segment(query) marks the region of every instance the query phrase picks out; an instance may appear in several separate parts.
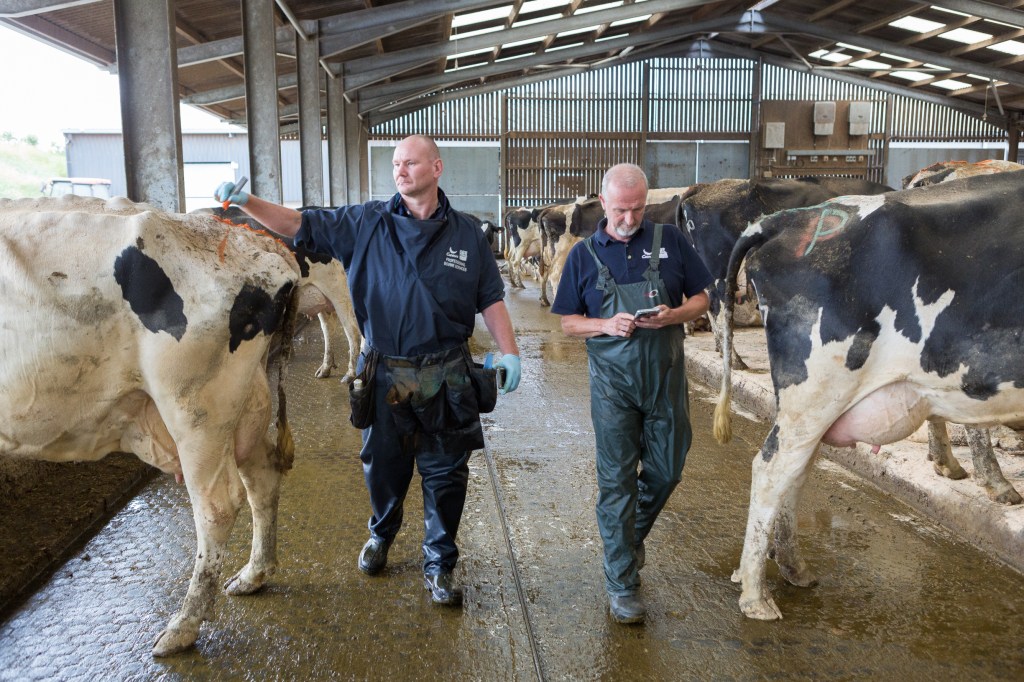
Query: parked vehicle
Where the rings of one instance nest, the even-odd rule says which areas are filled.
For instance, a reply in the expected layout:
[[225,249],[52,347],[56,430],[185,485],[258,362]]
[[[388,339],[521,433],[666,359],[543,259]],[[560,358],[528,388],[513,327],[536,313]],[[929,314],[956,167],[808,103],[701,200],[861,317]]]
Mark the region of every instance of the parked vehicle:
[[111,179],[76,177],[74,178],[52,178],[42,186],[41,191],[43,195],[57,197],[69,194],[106,198],[110,197]]

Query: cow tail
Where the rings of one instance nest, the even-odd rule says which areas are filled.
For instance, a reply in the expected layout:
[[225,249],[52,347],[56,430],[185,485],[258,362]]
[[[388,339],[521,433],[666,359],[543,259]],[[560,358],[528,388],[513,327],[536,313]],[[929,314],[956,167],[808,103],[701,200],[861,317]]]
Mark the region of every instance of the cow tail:
[[295,449],[293,437],[287,417],[287,405],[285,389],[288,368],[291,359],[298,309],[299,287],[295,286],[292,292],[287,305],[282,326],[279,332],[280,349],[277,360],[278,374],[278,384],[277,389],[278,397],[277,436],[278,469],[283,472],[291,469],[294,462]]
[[722,444],[728,443],[732,438],[731,423],[731,395],[732,391],[731,370],[731,362],[733,338],[733,322],[736,294],[738,289],[737,282],[739,269],[748,251],[760,245],[765,239],[763,231],[749,236],[742,236],[736,243],[730,256],[726,280],[725,296],[722,302],[723,310],[722,354],[723,370],[719,399],[715,409],[713,427],[713,431],[716,441]]

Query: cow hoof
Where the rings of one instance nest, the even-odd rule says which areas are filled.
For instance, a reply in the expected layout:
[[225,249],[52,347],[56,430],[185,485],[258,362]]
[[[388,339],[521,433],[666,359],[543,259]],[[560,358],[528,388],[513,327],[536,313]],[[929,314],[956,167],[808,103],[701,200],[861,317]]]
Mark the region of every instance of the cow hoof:
[[991,500],[997,503],[1009,506],[1021,504],[1023,500],[1020,494],[1011,486],[1001,492],[989,491],[989,496]]
[[356,376],[354,372],[348,372],[340,379],[341,383],[348,385],[352,383]]
[[968,472],[958,465],[956,469],[946,466],[933,463],[933,468],[939,475],[951,480],[960,480],[968,477]]
[[322,365],[315,371],[315,377],[319,379],[328,378],[331,376],[332,367],[328,365]]
[[742,580],[739,569],[736,569],[732,574],[730,580],[734,583],[738,584],[742,582]]
[[540,299],[540,303],[542,307],[549,307],[550,303],[546,300],[544,299]]
[[257,571],[250,569],[248,566],[224,583],[224,589],[227,594],[233,596],[240,596],[252,594],[263,588],[269,576],[274,571]]
[[157,638],[152,651],[154,657],[168,656],[185,650],[192,647],[198,638],[199,628],[199,622],[183,621],[176,624],[169,625]]
[[740,608],[743,614],[751,619],[764,620],[777,620],[782,619],[782,614],[772,599],[745,599],[741,598],[739,602]]
[[799,587],[813,587],[817,585],[817,579],[805,565],[798,568],[780,565],[779,568],[783,578],[792,585]]

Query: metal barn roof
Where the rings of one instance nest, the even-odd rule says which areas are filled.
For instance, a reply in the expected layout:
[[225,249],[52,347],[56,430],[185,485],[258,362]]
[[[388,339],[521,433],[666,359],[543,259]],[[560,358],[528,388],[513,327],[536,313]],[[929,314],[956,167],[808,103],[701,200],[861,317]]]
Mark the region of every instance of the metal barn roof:
[[[1015,123],[1024,109],[1024,21],[1023,0],[1001,0],[1001,4],[971,0],[727,0],[461,0],[276,0],[278,97],[283,126],[297,117],[295,31],[318,41],[321,67],[342,80],[346,98],[358,104],[360,115],[370,126],[429,105],[447,93],[475,94],[639,59],[662,56],[727,56],[752,58],[915,97],[928,98]],[[246,123],[240,0],[178,0],[174,3],[180,97],[230,122]],[[117,70],[113,0],[0,0],[0,22],[100,65]]]

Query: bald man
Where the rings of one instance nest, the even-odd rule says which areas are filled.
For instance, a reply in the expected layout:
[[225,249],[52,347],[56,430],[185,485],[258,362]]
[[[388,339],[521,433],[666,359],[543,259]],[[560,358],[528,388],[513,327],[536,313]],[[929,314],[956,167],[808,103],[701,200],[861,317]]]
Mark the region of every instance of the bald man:
[[645,540],[665,503],[680,480],[691,437],[683,344],[683,324],[704,314],[710,302],[704,290],[713,279],[677,226],[655,224],[644,218],[648,184],[644,172],[633,164],[619,164],[608,170],[603,178],[600,199],[605,215],[593,235],[572,247],[551,312],[560,315],[564,333],[586,339],[589,362],[592,419],[596,438],[596,466],[599,492],[596,513],[604,548],[604,567],[610,614],[618,623],[639,623],[645,619],[646,607],[639,593],[639,571],[645,563]]
[[385,568],[390,547],[402,524],[405,499],[415,465],[421,474],[424,512],[423,573],[433,603],[456,606],[462,603],[462,591],[452,576],[459,554],[455,540],[466,498],[469,454],[484,445],[477,403],[470,384],[468,342],[478,311],[502,354],[498,363],[506,374],[500,393],[515,391],[520,377],[519,353],[510,317],[503,301],[504,289],[492,252],[477,224],[453,208],[439,185],[444,166],[436,143],[426,136],[411,136],[398,143],[393,156],[393,175],[397,192],[391,199],[337,208],[297,211],[236,190],[234,183],[223,183],[213,195],[219,201],[229,200],[272,231],[295,239],[296,245],[338,258],[346,269],[358,323],[365,340],[359,363],[361,373],[371,355],[378,364],[374,377],[367,377],[375,389],[373,423],[363,430],[361,457],[371,505],[369,537],[358,557],[358,568],[367,575],[377,575]]

